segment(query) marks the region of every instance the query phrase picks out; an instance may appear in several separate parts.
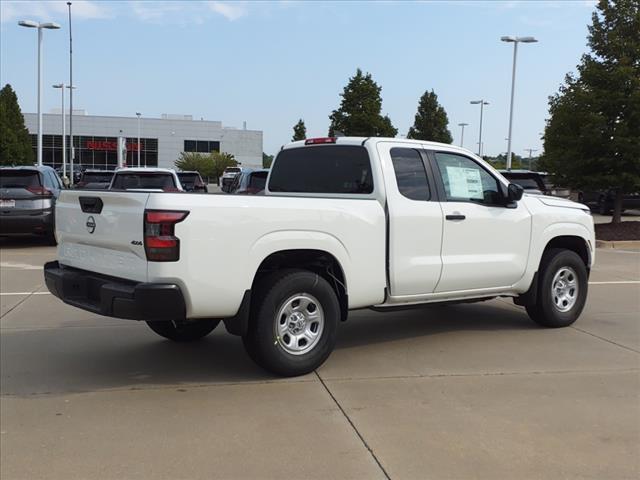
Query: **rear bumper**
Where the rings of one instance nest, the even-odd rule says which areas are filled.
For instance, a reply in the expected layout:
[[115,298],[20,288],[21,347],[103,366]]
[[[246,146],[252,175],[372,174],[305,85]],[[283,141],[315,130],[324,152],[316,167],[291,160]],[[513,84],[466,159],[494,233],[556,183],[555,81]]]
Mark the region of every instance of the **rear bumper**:
[[0,235],[40,234],[52,232],[54,228],[54,216],[53,211],[44,211],[46,212],[30,215],[0,215]]
[[46,263],[44,267],[44,276],[46,285],[50,292],[68,304],[85,310],[105,316],[136,320],[177,320],[184,319],[186,315],[186,309],[183,294],[179,287],[174,284],[141,283],[112,277],[60,265],[57,261]]

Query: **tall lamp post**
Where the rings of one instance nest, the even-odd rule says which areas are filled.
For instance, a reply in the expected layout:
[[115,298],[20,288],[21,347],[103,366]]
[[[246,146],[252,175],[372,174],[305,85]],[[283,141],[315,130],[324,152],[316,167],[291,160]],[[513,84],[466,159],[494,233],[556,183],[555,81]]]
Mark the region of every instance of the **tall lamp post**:
[[509,127],[508,139],[507,159],[506,166],[507,170],[511,170],[512,150],[512,129],[513,117],[514,99],[515,77],[516,71],[517,51],[518,43],[536,43],[538,40],[531,36],[520,37],[508,36],[502,36],[501,41],[515,44],[514,45],[513,55],[512,78],[511,95],[510,104]]
[[141,118],[141,114],[140,112],[136,112],[136,116],[138,117],[138,139],[137,144],[138,142],[137,149],[137,159],[138,169],[141,165],[141,143],[140,145],[141,137],[141,127],[140,122]]
[[470,125],[467,123],[460,123],[457,125],[461,127],[461,137],[460,146],[463,147],[464,135],[464,127]]
[[37,28],[38,32],[38,63],[37,72],[38,76],[37,81],[38,88],[37,93],[37,112],[38,120],[37,143],[37,162],[40,167],[43,164],[42,159],[42,112],[41,108],[42,94],[42,49],[43,29],[59,29],[61,25],[51,22],[40,23],[28,20],[18,21],[18,25],[29,28]]
[[61,107],[62,129],[62,154],[63,174],[63,178],[67,177],[66,149],[66,129],[65,106],[65,89],[67,86],[63,83],[53,85],[53,88],[60,89],[61,91]]
[[478,150],[478,154],[481,158],[482,154],[482,135],[483,113],[483,108],[485,105],[489,105],[489,102],[487,102],[483,99],[479,99],[481,100],[476,100],[470,101],[470,104],[479,104],[480,106],[480,116],[479,133]]

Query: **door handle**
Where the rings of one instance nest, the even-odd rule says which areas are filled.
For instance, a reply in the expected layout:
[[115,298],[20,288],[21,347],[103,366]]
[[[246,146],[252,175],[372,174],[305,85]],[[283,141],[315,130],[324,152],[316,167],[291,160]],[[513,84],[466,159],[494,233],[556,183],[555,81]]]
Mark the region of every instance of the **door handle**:
[[450,215],[446,215],[446,220],[453,221],[458,221],[465,220],[466,218],[466,216],[461,214],[452,214]]

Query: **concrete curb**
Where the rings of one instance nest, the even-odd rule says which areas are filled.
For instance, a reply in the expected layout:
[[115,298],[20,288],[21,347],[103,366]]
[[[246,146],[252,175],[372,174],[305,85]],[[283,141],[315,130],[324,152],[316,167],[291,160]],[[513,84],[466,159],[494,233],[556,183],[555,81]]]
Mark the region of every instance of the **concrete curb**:
[[599,248],[609,249],[616,248],[624,249],[625,248],[640,248],[640,240],[622,241],[612,241],[596,240],[596,247]]

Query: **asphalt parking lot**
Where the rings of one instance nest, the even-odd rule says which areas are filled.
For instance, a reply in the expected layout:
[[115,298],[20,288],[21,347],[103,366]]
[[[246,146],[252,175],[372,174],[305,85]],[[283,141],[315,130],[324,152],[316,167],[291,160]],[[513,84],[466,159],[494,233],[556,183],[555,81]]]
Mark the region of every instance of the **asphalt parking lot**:
[[488,479],[563,478],[628,479],[640,477],[640,251],[598,250],[587,307],[575,326],[554,331],[535,327],[522,309],[505,300],[383,314],[358,310],[340,329],[337,349],[323,367],[308,376],[283,380],[264,374],[245,354],[239,338],[227,334],[222,326],[200,343],[187,345],[162,340],[141,323],[99,317],[65,305],[47,293],[42,280],[42,263],[55,257],[55,249],[34,241],[0,241],[0,354],[1,394],[0,476],[4,479],[141,478],[237,478]]

